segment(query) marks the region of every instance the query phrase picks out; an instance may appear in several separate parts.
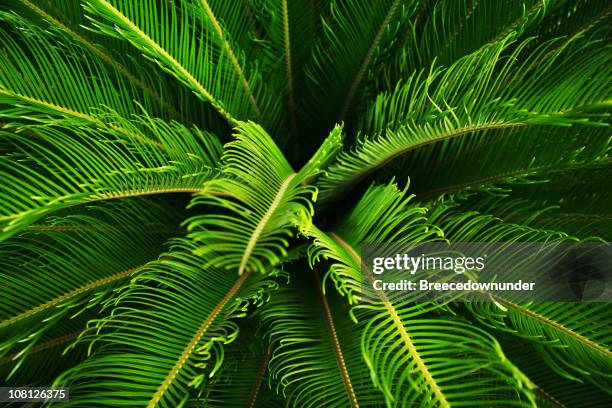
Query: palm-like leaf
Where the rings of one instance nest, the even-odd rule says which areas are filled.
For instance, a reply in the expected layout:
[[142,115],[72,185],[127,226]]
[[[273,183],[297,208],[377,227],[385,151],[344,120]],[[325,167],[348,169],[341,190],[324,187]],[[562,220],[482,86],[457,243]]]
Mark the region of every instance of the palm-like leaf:
[[[388,403],[404,406],[452,406],[469,400],[471,405],[479,405],[478,395],[488,395],[485,404],[497,404],[507,406],[529,406],[533,404],[532,386],[529,380],[505,358],[498,343],[485,332],[472,327],[446,311],[444,305],[413,304],[404,299],[391,299],[383,292],[377,292],[376,296],[362,297],[362,303],[354,307],[354,318],[366,322],[362,335],[362,350],[375,384],[383,392]],[[329,273],[335,285],[352,297],[374,278],[367,269],[362,273],[359,244],[383,242],[413,243],[435,238],[440,230],[428,224],[423,216],[423,208],[409,207],[404,193],[392,185],[371,188],[349,216],[329,235],[313,228],[309,231],[315,237],[312,259],[331,258],[334,262]],[[459,375],[462,379],[461,387],[457,388],[454,383]],[[378,222],[381,218],[388,222]],[[436,333],[433,339],[430,333]]]
[[[477,318],[486,324],[535,341],[546,362],[557,372],[568,378],[582,377],[592,382],[606,392],[609,391],[611,355],[609,348],[612,333],[608,323],[611,311],[605,303],[538,302],[526,303],[516,303],[495,295],[495,302],[477,302],[467,306]],[[489,242],[503,241],[538,242],[566,241],[573,238],[559,232],[534,229],[505,223],[491,216],[475,214],[467,215],[463,212],[453,211],[452,205],[440,203],[441,210],[434,211],[431,220],[446,232],[450,239],[460,241]],[[465,224],[470,225],[469,229],[464,228]]]
[[324,34],[315,47],[311,64],[307,68],[306,73],[313,84],[310,110],[324,130],[336,122],[344,120],[351,111],[360,87],[366,79],[369,72],[377,57],[390,43],[398,27],[401,15],[412,13],[415,2],[411,1],[387,0],[374,2],[364,1],[343,2],[334,0],[329,3],[329,20],[322,23]]
[[[391,243],[400,251],[421,243],[478,242],[484,245],[543,243],[553,250],[566,243],[605,242],[610,238],[610,6],[604,0],[427,0],[243,0],[17,0],[0,2],[0,309],[0,374],[8,386],[70,386],[70,400],[60,406],[146,406],[150,407],[253,406],[559,407],[605,405],[610,389],[610,314],[606,303],[515,302],[497,293],[488,294],[489,303],[426,302],[369,290],[374,277],[361,259],[362,245]],[[513,273],[511,266],[495,273]]]
[[[74,123],[87,123],[100,125],[102,121],[95,116],[102,107],[109,107],[125,118],[139,111],[137,105],[131,100],[138,97],[138,92],[132,84],[126,82],[116,72],[108,71],[101,60],[90,54],[85,65],[79,60],[85,50],[77,45],[58,36],[51,36],[41,29],[29,26],[27,21],[13,14],[6,12],[0,12],[0,18],[3,22],[1,40],[2,48],[6,50],[1,61],[2,67],[0,71],[0,100],[2,104],[2,117],[14,120],[30,119],[43,122],[63,117]],[[145,107],[149,104],[146,97],[138,98]],[[56,71],[63,74],[58,78]],[[53,65],[55,72],[48,68]]]
[[224,351],[224,363],[219,372],[209,379],[206,385],[203,394],[197,397],[192,401],[194,406],[203,405],[213,407],[241,407],[246,406],[251,407],[272,408],[284,406],[283,400],[273,392],[268,384],[268,365],[270,357],[270,349],[265,341],[257,333],[255,326],[256,322],[244,322],[240,326],[241,334],[237,341],[227,346]]
[[532,339],[542,343],[537,346],[547,363],[562,375],[570,379],[583,378],[593,383],[607,393],[610,389],[610,373],[612,361],[612,355],[609,349],[612,333],[608,323],[611,316],[610,308],[605,304],[581,304],[562,302],[552,302],[529,304],[518,304],[500,299],[498,303],[478,304],[473,306],[475,313],[486,323]]
[[574,406],[607,407],[610,395],[593,386],[564,378],[560,376],[551,376],[548,370],[548,365],[542,358],[533,345],[521,340],[520,338],[508,336],[499,336],[503,347],[509,358],[534,380],[537,385],[536,393],[538,398],[538,405],[549,408],[570,407]]
[[[585,126],[602,124],[590,115],[580,114],[581,110],[598,109],[609,103],[607,91],[589,80],[597,69],[608,64],[609,54],[596,42],[583,42],[578,38],[566,44],[549,44],[531,55],[521,56],[529,42],[520,43],[510,57],[502,55],[508,45],[505,41],[464,58],[446,70],[434,69],[413,74],[406,82],[389,94],[381,94],[372,107],[363,128],[366,133],[378,136],[361,139],[354,151],[342,154],[320,185],[326,197],[328,190],[336,193],[406,153],[413,153],[393,170],[410,168],[411,163],[428,164],[425,168],[438,167],[439,178],[448,184],[448,177],[463,177],[457,183],[474,180],[471,171],[486,179],[487,163],[502,175],[518,168],[526,174],[550,165],[549,161],[576,160],[572,155],[560,155],[558,151],[551,151],[551,147],[584,154],[580,162],[599,157],[606,151],[608,140],[607,133]],[[518,142],[532,144],[527,150],[531,155],[522,161],[518,158],[507,164],[511,169],[499,169],[501,157],[512,151],[501,144],[514,145]],[[572,126],[579,126],[574,137],[565,137],[561,146],[555,126]],[[571,64],[572,68],[559,77],[554,73],[565,64]],[[584,58],[589,59],[589,64],[585,64],[583,72],[579,63]],[[472,165],[461,172],[456,168],[466,163]],[[591,151],[583,152],[585,144],[592,143]],[[534,161],[532,152],[538,152],[542,155]],[[460,136],[474,134],[474,138],[466,139]],[[495,136],[499,134],[494,143],[486,142]],[[529,71],[531,75],[528,80],[522,80]],[[474,166],[474,158],[478,158],[479,166]],[[444,156],[439,156],[439,151],[446,151]],[[482,161],[490,156],[491,162]],[[602,77],[602,83],[610,80]]]
[[28,126],[20,127],[21,133],[2,132],[0,143],[4,153],[0,167],[5,183],[0,191],[4,206],[0,220],[2,228],[1,239],[7,237],[52,211],[84,203],[120,197],[126,197],[169,192],[198,191],[204,181],[213,174],[219,148],[216,138],[196,129],[192,132],[183,126],[145,117],[130,122],[124,121],[114,114],[108,114],[109,121],[122,123],[121,128],[127,130],[126,134],[113,130],[107,131],[64,125],[61,129],[56,127]]
[[[246,119],[261,113],[256,93],[259,86],[256,82],[256,72],[248,73],[244,66],[244,58],[232,45],[232,39],[225,31],[215,13],[215,3],[224,8],[223,2],[210,2],[202,0],[197,7],[189,2],[173,8],[153,1],[143,2],[136,7],[127,1],[114,1],[98,0],[86,2],[86,9],[94,20],[96,27],[105,34],[125,39],[159,64],[161,68],[175,76],[179,80],[194,91],[197,96],[208,102],[224,117],[233,123],[238,119]],[[168,34],[178,26],[181,31],[175,36]],[[158,25],[152,24],[159,19],[165,23]],[[182,24],[178,24],[179,14]]]
[[[361,353],[359,338],[354,335],[356,329],[349,318],[347,310],[339,299],[330,299],[321,291],[319,279],[313,275],[310,283],[319,296],[315,297],[295,288],[284,288],[279,290],[270,303],[261,309],[262,324],[269,329],[266,335],[270,338],[271,352],[269,365],[271,374],[279,389],[289,402],[295,406],[316,407],[324,405],[332,407],[384,406],[384,400],[381,392],[375,389],[371,382],[368,368],[364,363]],[[308,287],[307,280],[303,287]]]
[[[74,214],[51,218],[43,224],[37,224],[0,244],[0,258],[3,265],[1,289],[2,293],[0,327],[2,338],[0,345],[0,355],[8,359],[15,371],[24,361],[24,357],[41,342],[72,335],[75,331],[74,327],[68,329],[64,321],[79,315],[86,309],[95,308],[115,286],[122,284],[139,271],[145,263],[156,258],[162,251],[164,242],[175,233],[169,226],[177,226],[180,221],[159,203],[149,202],[146,210],[138,206],[144,202],[135,201],[105,206],[90,206],[85,215]],[[110,258],[102,267],[98,263],[98,259]],[[87,319],[80,321],[82,331]]]
[[[151,263],[131,281],[130,285],[117,295],[113,315],[93,322],[95,330],[84,335],[83,339],[91,338],[98,349],[94,356],[64,374],[56,383],[69,385],[74,395],[84,395],[76,404],[89,400],[89,406],[132,406],[135,402],[152,407],[175,407],[188,400],[190,388],[198,388],[204,381],[203,368],[213,369],[218,363],[220,345],[231,341],[236,335],[236,325],[229,319],[243,315],[249,303],[265,299],[266,288],[275,285],[274,282],[247,272],[240,276],[209,268],[205,273],[201,273],[202,259],[192,254],[195,246],[188,240],[174,241],[173,249],[158,261]],[[108,369],[120,375],[109,381],[103,379]],[[121,399],[127,389],[133,398],[127,400]],[[172,341],[167,334],[172,332]],[[134,376],[132,372],[141,373]]]
[[151,112],[160,117],[171,119],[194,120],[197,110],[193,108],[193,99],[187,90],[171,89],[170,84],[151,75],[151,63],[138,54],[129,44],[108,37],[96,35],[85,28],[86,21],[80,4],[69,0],[41,1],[34,2],[27,0],[19,0],[18,5],[11,1],[11,6],[19,13],[37,22],[49,32],[61,37],[72,43],[77,44],[87,51],[86,58],[93,59],[99,59],[111,70],[123,77],[127,83],[131,84],[154,103],[151,104]]

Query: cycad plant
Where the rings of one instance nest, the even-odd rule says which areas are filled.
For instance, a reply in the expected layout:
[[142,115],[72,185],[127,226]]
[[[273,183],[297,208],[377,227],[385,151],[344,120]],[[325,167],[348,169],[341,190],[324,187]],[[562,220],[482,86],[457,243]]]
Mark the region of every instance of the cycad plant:
[[69,387],[70,401],[55,404],[70,407],[402,407],[605,407],[612,397],[612,311],[607,303],[517,303],[499,296],[494,303],[409,302],[400,298],[361,296],[371,274],[361,271],[361,245],[374,243],[473,242],[608,242],[611,236],[610,93],[612,59],[610,2],[601,0],[25,0],[9,0],[0,8],[0,372],[4,386]]

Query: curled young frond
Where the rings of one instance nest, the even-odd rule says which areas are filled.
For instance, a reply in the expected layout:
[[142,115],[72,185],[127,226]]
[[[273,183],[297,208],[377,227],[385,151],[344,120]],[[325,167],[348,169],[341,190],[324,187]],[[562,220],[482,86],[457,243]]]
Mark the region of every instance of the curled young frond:
[[220,176],[206,183],[201,192],[194,196],[190,208],[208,206],[213,210],[190,218],[187,223],[191,239],[200,245],[196,250],[197,254],[205,256],[216,267],[233,270],[241,274],[248,271],[265,272],[269,266],[278,263],[280,256],[284,255],[289,244],[288,239],[294,236],[296,222],[308,223],[313,211],[311,201],[315,199],[315,189],[311,186],[304,186],[303,181],[317,174],[319,169],[312,165],[307,173],[296,173],[267,133],[259,126],[249,122],[237,127],[236,140],[227,144],[223,156]]

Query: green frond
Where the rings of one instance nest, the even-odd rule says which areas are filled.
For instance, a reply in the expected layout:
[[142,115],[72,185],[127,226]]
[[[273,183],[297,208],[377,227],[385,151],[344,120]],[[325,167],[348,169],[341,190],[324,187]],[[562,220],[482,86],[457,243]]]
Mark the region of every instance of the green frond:
[[[244,0],[240,7],[236,7],[234,3],[221,0],[191,0],[191,5],[187,2],[189,7],[197,14],[201,16],[199,22],[203,30],[207,31],[217,44],[220,51],[231,62],[231,66],[236,76],[236,80],[240,82],[243,91],[248,97],[254,112],[249,118],[255,119],[271,133],[280,139],[284,138],[280,132],[279,127],[283,119],[282,100],[277,95],[278,90],[271,87],[270,78],[264,78],[262,70],[264,56],[260,44],[260,40],[256,38],[259,29],[255,20],[255,5],[250,4],[249,0]],[[247,78],[249,72],[253,73]],[[264,23],[269,26],[268,22]]]
[[304,184],[313,184],[314,181],[324,174],[330,163],[334,161],[342,149],[343,135],[343,125],[336,125],[313,155],[302,167],[299,172],[298,177],[302,182]]
[[[137,89],[131,84],[126,82],[115,72],[109,71],[100,59],[91,54],[73,42],[53,34],[53,30],[46,31],[30,24],[22,18],[12,13],[0,12],[0,47],[3,51],[3,57],[0,61],[0,118],[6,120],[50,122],[58,118],[65,118],[73,123],[85,124],[90,123],[98,125],[102,123],[95,114],[105,107],[110,108],[125,118],[140,110],[133,99],[140,99],[146,109],[150,109],[148,98],[140,98]],[[82,59],[84,53],[90,58]]]
[[452,242],[475,242],[492,243],[503,242],[507,243],[528,242],[564,243],[571,242],[577,242],[577,238],[559,231],[533,228],[520,224],[505,222],[501,219],[490,214],[483,213],[473,210],[469,211],[461,207],[461,195],[451,195],[422,204],[428,211],[428,221],[444,232],[444,236]]
[[552,173],[537,177],[516,178],[506,183],[490,184],[483,187],[462,192],[451,196],[458,210],[469,212],[474,211],[495,216],[506,222],[539,229],[560,231],[584,239],[596,237],[609,241],[610,224],[612,218],[607,214],[611,199],[601,188],[611,177],[611,167],[604,162],[596,162],[592,165],[579,167],[572,171]]
[[[610,349],[612,334],[608,323],[611,317],[609,307],[604,303],[532,302],[528,303],[516,303],[494,294],[494,302],[473,302],[467,306],[477,318],[486,325],[500,329],[535,341],[546,362],[556,371],[563,376],[570,379],[585,378],[604,390],[610,390],[610,369],[612,362],[612,353]],[[457,210],[452,198],[433,205],[430,221],[442,229],[450,240],[461,242],[536,242],[559,243],[577,240],[560,232],[535,229],[521,225],[509,224],[487,214]]]
[[317,169],[313,166],[312,173],[295,173],[279,149],[267,133],[259,125],[249,122],[240,124],[236,129],[236,140],[227,144],[222,159],[221,176],[206,183],[202,191],[194,196],[190,208],[205,206],[211,207],[207,213],[190,218],[187,222],[190,238],[200,245],[196,250],[196,254],[205,256],[214,267],[236,270],[240,275],[246,271],[266,272],[268,265],[278,263],[279,257],[285,254],[289,238],[294,235],[294,224],[299,220],[308,224],[313,210],[308,195],[315,199],[315,191],[312,186],[306,186],[301,183],[316,174]]
[[606,408],[609,404],[609,394],[587,383],[579,383],[554,374],[536,350],[534,344],[517,337],[496,333],[506,355],[537,384],[536,394],[538,398],[538,406],[546,408],[557,408],[586,406],[596,408]]
[[129,83],[133,84],[146,98],[150,98],[153,103],[150,107],[151,111],[169,119],[177,119],[186,120],[183,115],[177,111],[171,102],[172,97],[171,93],[161,85],[158,77],[157,82],[151,77],[146,69],[142,69],[142,65],[149,66],[141,57],[137,64],[134,60],[135,55],[123,56],[127,53],[124,47],[118,47],[119,42],[109,43],[105,47],[95,41],[100,39],[89,33],[80,25],[85,23],[80,5],[76,2],[57,0],[53,2],[47,1],[33,2],[29,0],[18,0],[23,7],[23,15],[28,15],[28,20],[36,22],[48,30],[53,30],[64,36],[69,41],[78,43],[92,54],[90,58],[100,58],[110,69],[115,70]]
[[449,66],[463,56],[471,53],[488,44],[493,44],[510,35],[519,36],[527,27],[535,25],[557,3],[562,3],[564,0],[513,0],[501,2],[494,0],[466,1],[468,0],[452,1],[435,1],[423,21],[414,21],[406,31],[398,36],[402,46],[394,62],[384,70],[386,79],[392,85],[404,76],[406,72],[416,71],[430,66],[435,61],[444,66]]
[[359,337],[355,335],[356,328],[349,318],[347,309],[340,298],[322,294],[319,280],[314,276],[303,276],[313,273],[304,271],[294,278],[292,287],[282,288],[275,293],[271,301],[260,310],[262,325],[267,328],[266,336],[270,339],[271,355],[269,364],[271,384],[286,398],[288,405],[304,407],[356,407],[363,406],[372,407],[385,405],[383,395],[371,382],[369,370],[362,357]]
[[471,305],[471,309],[478,318],[487,325],[506,330],[514,334],[528,338],[536,343],[536,348],[550,367],[563,377],[573,380],[591,382],[606,393],[610,393],[612,362],[612,352],[609,347],[612,340],[612,330],[608,323],[612,315],[609,306],[604,303],[583,303],[549,302],[518,304],[502,299],[497,299],[497,303],[479,303]]
[[362,0],[346,2],[333,0],[329,5],[329,16],[323,20],[323,35],[315,46],[310,63],[305,70],[309,80],[307,114],[316,125],[317,133],[329,132],[334,123],[342,121],[352,112],[355,100],[359,95],[359,89],[367,78],[369,70],[376,64],[378,55],[388,46],[396,32],[401,16],[406,17],[413,9],[416,2],[410,1],[405,4],[399,0],[366,1]]
[[247,72],[242,54],[235,50],[209,2],[202,0],[198,11],[190,2],[168,5],[149,0],[140,3],[135,7],[133,2],[122,0],[94,0],[85,2],[85,8],[94,25],[99,32],[111,36],[125,39],[158,64],[165,71],[171,74],[188,87],[201,99],[209,103],[225,118],[233,124],[238,120],[244,120],[257,117],[260,111],[255,93],[258,88],[256,71]]
[[[440,231],[425,220],[423,208],[410,207],[404,192],[392,184],[370,188],[351,213],[328,234],[312,228],[308,231],[315,239],[311,256],[311,260],[332,259],[332,265],[328,273],[341,293],[347,293],[352,300],[358,298],[362,301],[353,308],[352,316],[364,326],[361,349],[375,384],[384,394],[388,405],[411,406],[435,406],[446,407],[465,404],[472,406],[535,406],[532,390],[533,386],[529,379],[507,360],[499,345],[493,337],[448,313],[444,305],[412,303],[401,299],[390,299],[381,291],[372,296],[359,297],[359,291],[363,290],[362,284],[370,282],[374,278],[370,272],[361,270],[360,245],[365,243],[390,242],[406,244],[438,239]],[[461,377],[461,384],[458,388],[454,381]],[[479,398],[486,394],[486,401]]]
[[262,73],[266,82],[271,82],[277,93],[284,96],[283,102],[286,119],[285,128],[289,130],[294,137],[302,130],[298,128],[298,106],[300,102],[299,96],[305,89],[306,76],[302,68],[309,60],[315,41],[321,29],[320,14],[325,8],[322,1],[302,0],[250,0],[253,23],[261,25],[265,30],[256,30],[257,43],[262,49],[259,57]]
[[[604,85],[610,78],[599,74],[610,61],[610,54],[600,42],[585,40],[579,37],[567,42],[560,48],[554,48],[554,41],[530,53],[523,50],[531,41],[525,41],[516,46],[511,57],[502,57],[509,44],[504,42],[463,58],[446,70],[436,69],[414,74],[391,94],[382,94],[372,106],[363,127],[365,132],[374,136],[361,138],[352,151],[341,154],[320,183],[323,199],[339,194],[360,180],[390,163],[395,175],[410,173],[415,182],[428,180],[428,195],[446,191],[451,187],[432,187],[444,183],[460,190],[464,184],[485,184],[493,171],[501,177],[536,172],[544,165],[544,170],[555,169],[554,164],[579,161],[582,156],[599,158],[606,150],[608,141],[605,107],[609,106],[609,95]],[[504,160],[509,156],[522,155],[520,160]],[[487,173],[485,165],[494,167]],[[427,176],[414,173],[427,171]],[[429,179],[433,172],[438,179]],[[517,150],[516,145],[527,145]],[[533,161],[534,153],[539,153]]]
[[146,117],[133,117],[131,121],[127,121],[110,112],[104,117],[105,121],[117,123],[125,132],[96,130],[92,128],[63,125],[59,126],[26,126],[13,133],[2,131],[0,135],[0,148],[3,154],[0,163],[0,173],[4,182],[0,189],[0,200],[2,204],[0,215],[0,241],[13,234],[50,212],[80,204],[95,201],[171,192],[194,192],[199,190],[205,181],[214,174],[220,147],[215,137],[195,129],[190,130],[176,123],[169,123]]
[[[89,309],[84,311],[78,316],[68,319],[63,319],[61,323],[50,328],[43,333],[33,347],[29,348],[25,354],[21,355],[15,350],[0,359],[0,377],[4,386],[19,386],[46,387],[54,381],[57,376],[67,369],[86,359],[86,348],[82,345],[72,349],[70,353],[64,353],[65,349],[78,337],[85,328],[87,319],[97,316],[97,312]],[[12,376],[16,363],[20,364]]]
[[[82,363],[67,371],[56,380],[56,385],[69,386],[73,399],[64,405],[115,406],[177,407],[188,401],[192,393],[199,393],[207,375],[214,375],[221,365],[223,357],[223,345],[232,342],[238,334],[234,319],[243,316],[249,306],[259,304],[267,299],[269,290],[277,285],[271,278],[247,272],[239,276],[214,268],[201,268],[205,260],[193,254],[195,247],[188,239],[174,240],[171,251],[161,256],[159,260],[150,263],[122,290],[106,305],[114,307],[112,314],[106,318],[90,321],[92,329],[81,336],[80,341],[88,343],[94,354]],[[113,378],[107,378],[108,371],[113,373]]]
[[242,407],[280,408],[285,406],[284,401],[271,390],[268,381],[268,366],[270,358],[270,349],[266,341],[259,335],[259,331],[254,328],[254,322],[246,320],[240,322],[240,331],[237,340],[224,348],[224,363],[220,371],[210,378],[205,387],[204,395],[193,399],[187,406],[200,406],[204,405],[211,408]]
[[608,25],[609,31],[609,20],[612,13],[612,9],[608,3],[591,0],[581,0],[571,1],[565,0],[563,1],[553,1],[552,6],[547,6],[547,13],[538,23],[528,27],[525,31],[525,35],[530,36],[536,36],[547,39],[569,35],[570,36],[587,32],[594,29]]
[[[423,171],[406,166],[405,171],[412,173],[415,181],[413,187],[419,199],[425,199],[449,193],[463,191],[494,183],[509,183],[530,177],[551,178],[563,177],[563,173],[573,173],[588,169],[608,166],[610,161],[610,141],[608,128],[604,126],[593,126],[573,125],[567,128],[544,127],[517,129],[506,128],[498,132],[485,132],[479,135],[471,135],[461,139],[450,140],[437,146],[429,146],[406,156],[406,160],[413,161],[427,162],[430,169],[428,173],[435,170],[435,175],[424,184]],[[441,149],[450,152],[446,160],[440,160],[438,156]],[[390,165],[385,171],[389,171],[401,163],[397,162]],[[511,161],[506,160],[509,154],[513,156]],[[515,149],[518,143],[520,150]]]
[[[526,302],[494,291],[467,303],[417,296],[372,290],[378,277],[364,261],[375,247],[399,255],[422,245],[477,244],[481,251],[509,250],[499,266],[487,263],[487,273],[525,278],[565,256],[565,248],[604,247],[612,232],[611,150],[612,7],[601,0],[0,0],[0,378],[6,387],[69,387],[70,401],[45,401],[44,406],[81,407],[422,407],[601,407],[609,405],[612,382],[612,316],[607,303],[535,302]],[[476,270],[464,278],[481,281]]]
[[[61,337],[77,330],[73,326],[68,331],[69,321],[76,316],[81,330],[85,329],[86,321],[77,316],[88,309],[95,309],[114,287],[125,283],[149,261],[154,259],[162,252],[165,241],[177,232],[167,226],[177,226],[180,221],[167,208],[155,201],[130,201],[104,206],[91,205],[83,213],[52,217],[34,228],[24,231],[0,244],[0,261],[2,265],[0,290],[3,294],[0,300],[0,359],[10,356],[11,376],[22,365],[28,366],[30,353],[47,338],[50,331]],[[98,264],[99,259],[108,259],[103,265]],[[96,313],[90,313],[89,318],[94,317]],[[149,204],[145,209],[141,204]]]

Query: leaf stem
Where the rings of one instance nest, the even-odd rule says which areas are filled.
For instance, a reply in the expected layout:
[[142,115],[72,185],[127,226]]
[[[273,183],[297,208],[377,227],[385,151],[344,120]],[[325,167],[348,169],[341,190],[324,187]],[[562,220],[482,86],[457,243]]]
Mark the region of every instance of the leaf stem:
[[291,181],[296,175],[296,173],[291,173],[281,185],[274,199],[261,219],[252,234],[245,248],[238,271],[241,275],[245,270],[251,254],[257,242],[267,223],[280,203],[285,193],[289,186]]
[[147,405],[147,408],[152,408],[156,407],[165,392],[185,365],[201,339],[210,327],[219,314],[240,288],[246,279],[250,276],[250,272],[249,271],[239,276],[234,284],[214,308],[199,328],[185,348],[181,355]]
[[322,291],[319,277],[316,271],[313,270],[313,276],[317,290],[317,293],[324,313],[326,324],[330,337],[331,342],[334,349],[337,364],[352,408],[359,408],[359,404],[351,382],[337,334],[330,309],[326,298]]
[[143,266],[141,266],[129,269],[112,275],[107,277],[96,280],[66,293],[24,312],[0,322],[0,328],[4,328],[29,317],[58,305],[62,302],[78,295],[128,277],[138,272]]
[[[381,300],[390,316],[402,339],[410,355],[413,359],[417,367],[422,374],[425,381],[429,386],[437,398],[439,407],[444,408],[451,408],[449,403],[423,361],[411,338],[394,306],[390,302],[385,293],[381,291],[377,291]],[[340,245],[351,254],[357,264],[362,266],[361,257],[350,245],[334,232],[328,234]],[[370,270],[366,268],[365,275],[373,282],[373,276]]]

